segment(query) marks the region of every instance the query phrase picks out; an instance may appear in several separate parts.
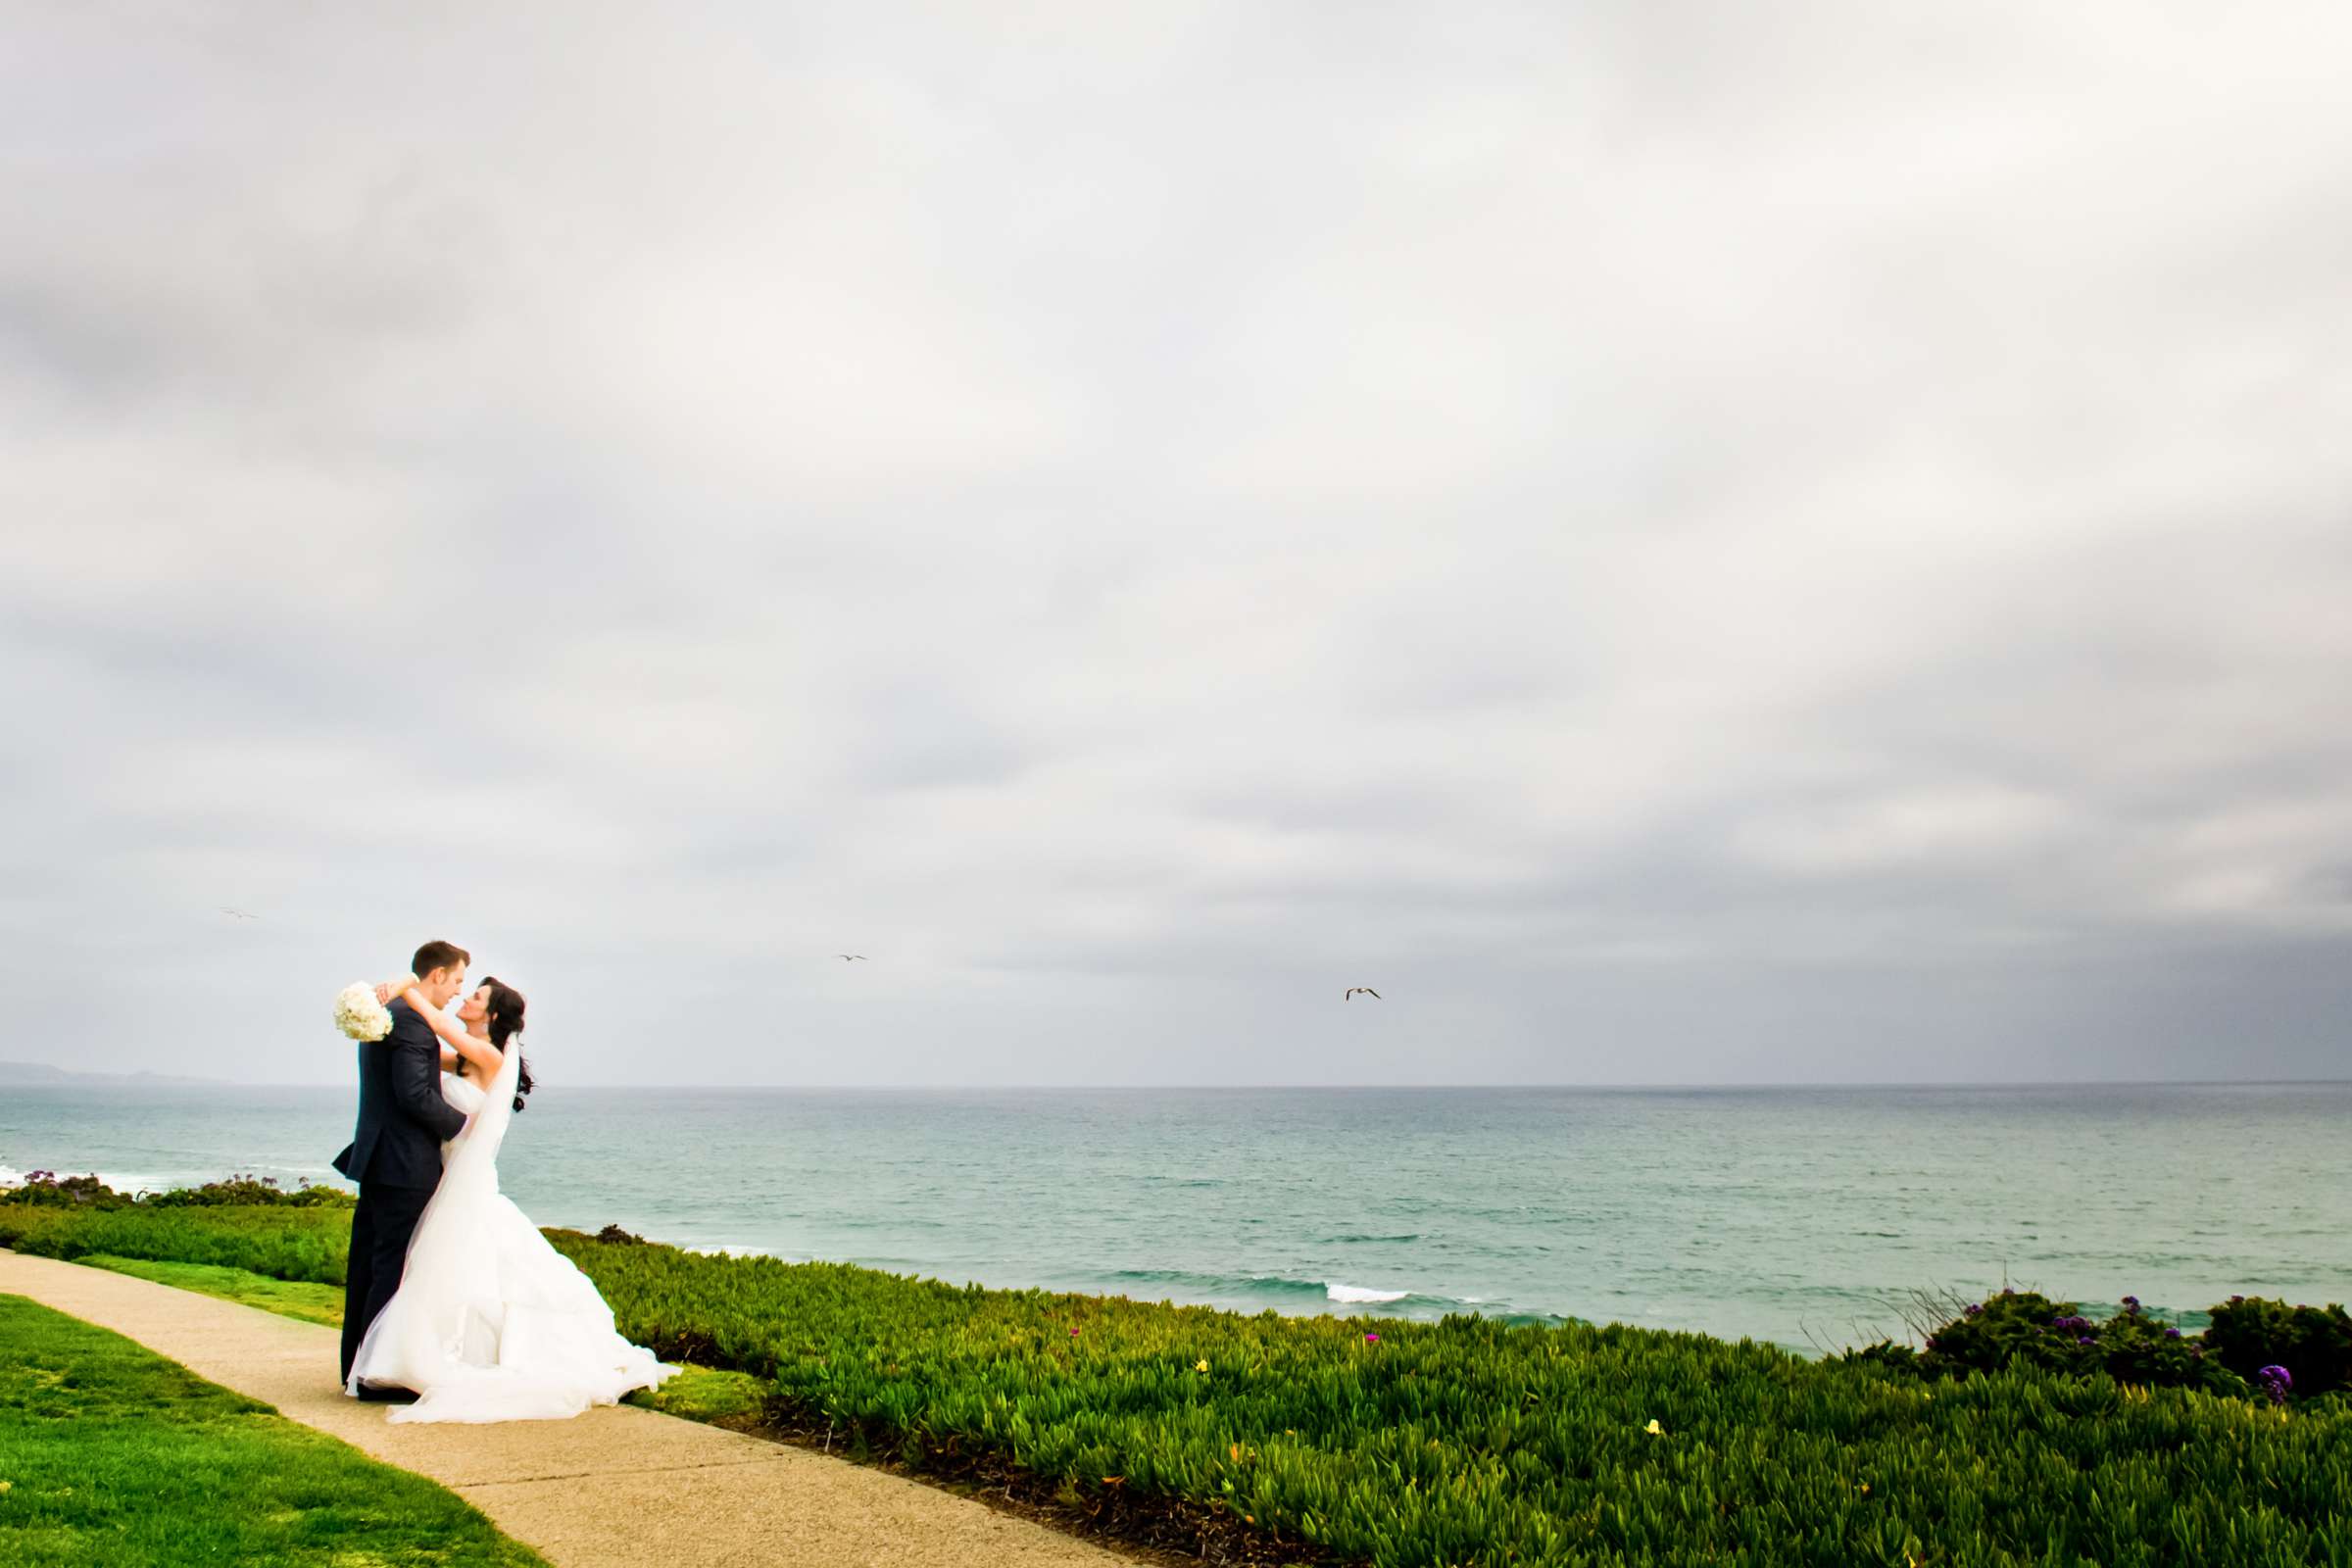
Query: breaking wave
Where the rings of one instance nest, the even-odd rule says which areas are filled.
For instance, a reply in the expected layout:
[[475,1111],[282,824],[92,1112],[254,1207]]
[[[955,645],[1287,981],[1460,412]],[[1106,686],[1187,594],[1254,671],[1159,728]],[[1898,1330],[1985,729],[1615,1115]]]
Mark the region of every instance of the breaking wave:
[[1270,1308],[1297,1316],[1336,1310],[1345,1315],[1378,1309],[1374,1314],[1432,1321],[1450,1314],[1475,1313],[1509,1323],[1535,1323],[1557,1326],[1574,1320],[1554,1313],[1519,1309],[1506,1302],[1275,1275],[1223,1274],[1175,1269],[1128,1269],[1103,1276],[1110,1289],[1142,1298],[1186,1298],[1216,1305]]
[[1328,1298],[1334,1302],[1369,1304],[1386,1303],[1403,1299],[1412,1293],[1400,1291],[1388,1292],[1330,1281],[1325,1287]]

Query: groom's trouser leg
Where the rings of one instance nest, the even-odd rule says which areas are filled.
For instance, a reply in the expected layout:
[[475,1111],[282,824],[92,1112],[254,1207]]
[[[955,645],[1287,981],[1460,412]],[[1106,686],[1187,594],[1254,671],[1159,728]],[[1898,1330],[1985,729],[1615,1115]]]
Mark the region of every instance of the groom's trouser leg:
[[[347,1267],[347,1300],[344,1333],[344,1379],[348,1385],[350,1366],[366,1331],[399,1288],[410,1242],[432,1194],[432,1189],[362,1185],[361,1208],[368,1211],[365,1284],[359,1291],[360,1307],[356,1315],[350,1310],[356,1267]],[[363,1222],[355,1212],[353,1247],[356,1263]]]
[[340,1348],[341,1384],[348,1388],[352,1366],[368,1321],[364,1311],[371,1281],[375,1224],[375,1207],[370,1187],[363,1183],[358,1203],[354,1209],[347,1257],[347,1275]]

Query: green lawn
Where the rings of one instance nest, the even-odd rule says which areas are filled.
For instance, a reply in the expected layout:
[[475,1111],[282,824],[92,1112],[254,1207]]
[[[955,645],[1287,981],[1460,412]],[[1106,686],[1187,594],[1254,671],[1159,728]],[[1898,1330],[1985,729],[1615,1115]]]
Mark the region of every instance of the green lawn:
[[744,1373],[672,1360],[682,1370],[654,1390],[641,1390],[626,1396],[626,1402],[688,1419],[720,1425],[753,1426],[760,1422],[766,1398],[777,1391],[775,1381]]
[[299,1281],[280,1280],[235,1267],[128,1258],[105,1254],[85,1254],[76,1262],[261,1308],[297,1319],[338,1328],[342,1321],[344,1292],[341,1287]]
[[[235,1267],[85,1254],[74,1261],[330,1327],[341,1326],[344,1292],[338,1287],[296,1281],[283,1281]],[[740,1426],[757,1424],[764,1396],[774,1391],[773,1380],[688,1364],[659,1389],[629,1395],[625,1402],[707,1423]]]
[[19,1297],[0,1295],[0,1561],[19,1568],[154,1568],[176,1564],[368,1565],[545,1565],[535,1553],[499,1534],[481,1514],[429,1480],[376,1463],[345,1445],[276,1415],[269,1406],[213,1385],[132,1342]]

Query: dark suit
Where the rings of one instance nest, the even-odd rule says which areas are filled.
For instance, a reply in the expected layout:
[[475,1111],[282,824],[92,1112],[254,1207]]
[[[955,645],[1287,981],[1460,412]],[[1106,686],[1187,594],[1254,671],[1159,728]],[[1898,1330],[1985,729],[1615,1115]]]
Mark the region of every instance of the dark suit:
[[463,1129],[466,1117],[444,1100],[440,1088],[440,1047],[425,1020],[402,1000],[391,1003],[392,1030],[383,1041],[359,1045],[360,1098],[354,1140],[333,1161],[335,1168],[361,1188],[350,1236],[341,1356],[345,1384],[365,1331],[399,1287],[412,1235],[441,1176],[441,1145]]

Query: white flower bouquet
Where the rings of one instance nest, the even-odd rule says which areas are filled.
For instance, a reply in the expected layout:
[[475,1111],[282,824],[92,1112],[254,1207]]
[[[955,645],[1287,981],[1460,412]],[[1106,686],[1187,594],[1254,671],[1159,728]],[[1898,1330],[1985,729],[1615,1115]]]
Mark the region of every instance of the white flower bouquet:
[[391,1031],[392,1019],[387,1007],[377,1001],[374,986],[365,982],[356,982],[344,988],[335,1000],[334,1014],[336,1026],[346,1037],[363,1042],[379,1042]]

